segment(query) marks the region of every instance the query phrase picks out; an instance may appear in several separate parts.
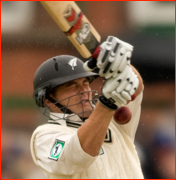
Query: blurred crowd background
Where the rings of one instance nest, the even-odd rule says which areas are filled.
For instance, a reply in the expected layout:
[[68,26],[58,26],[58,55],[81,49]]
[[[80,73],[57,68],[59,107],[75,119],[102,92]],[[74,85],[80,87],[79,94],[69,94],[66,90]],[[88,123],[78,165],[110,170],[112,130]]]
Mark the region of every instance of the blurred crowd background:
[[[140,121],[136,136],[135,142],[141,161],[143,171],[146,179],[175,179],[175,1],[129,1],[125,2],[121,1],[99,1],[95,2],[85,1],[76,2],[102,37],[102,42],[106,39],[108,35],[112,35],[133,45],[134,50],[131,62],[140,73],[143,78],[145,88]],[[1,179],[37,179],[45,178],[39,168],[33,163],[30,152],[30,140],[32,133],[37,126],[47,122],[47,118],[39,112],[32,97],[33,91],[33,80],[34,74],[39,65],[50,57],[63,54],[68,54],[80,57],[78,53],[38,1],[1,1],[1,87]],[[93,88],[99,90],[95,82]]]

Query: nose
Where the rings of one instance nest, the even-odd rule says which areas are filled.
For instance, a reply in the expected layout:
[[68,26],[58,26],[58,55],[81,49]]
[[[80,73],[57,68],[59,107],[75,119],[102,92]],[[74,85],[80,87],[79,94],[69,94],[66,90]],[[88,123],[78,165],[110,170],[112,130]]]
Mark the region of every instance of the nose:
[[85,91],[89,91],[89,89],[88,88],[84,86],[80,86],[80,91],[79,92],[82,97],[83,99],[83,97],[87,97],[87,96],[89,93]]
[[80,85],[80,91],[79,89],[80,93],[81,93],[85,91],[88,91],[88,88],[82,85]]

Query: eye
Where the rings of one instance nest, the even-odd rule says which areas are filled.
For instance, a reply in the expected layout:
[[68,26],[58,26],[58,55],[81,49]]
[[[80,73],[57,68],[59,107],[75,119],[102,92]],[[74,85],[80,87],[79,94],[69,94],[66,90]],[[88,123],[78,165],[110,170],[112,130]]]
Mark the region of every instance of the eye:
[[75,89],[77,85],[75,84],[71,84],[64,89],[66,89],[70,90],[71,89]]
[[76,88],[76,84],[71,84],[73,85],[69,86],[69,88]]
[[83,85],[85,86],[89,86],[89,81],[86,81],[86,83],[85,81]]

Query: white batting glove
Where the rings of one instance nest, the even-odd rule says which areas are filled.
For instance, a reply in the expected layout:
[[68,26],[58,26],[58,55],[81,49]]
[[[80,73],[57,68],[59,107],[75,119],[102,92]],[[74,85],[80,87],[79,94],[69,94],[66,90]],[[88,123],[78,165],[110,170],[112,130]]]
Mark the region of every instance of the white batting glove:
[[131,100],[131,96],[134,94],[137,89],[139,84],[139,80],[136,74],[135,74],[130,66],[126,66],[126,67],[122,73],[119,76],[110,78],[111,79],[106,80],[104,85],[102,89],[103,95],[108,101],[107,100],[107,104],[105,100],[104,102],[100,100],[101,103],[108,107],[110,102],[114,104],[118,107],[123,106],[121,105],[126,105],[128,100]]
[[108,79],[112,77],[116,77],[124,70],[126,66],[130,64],[130,60],[132,55],[133,48],[134,47],[129,44],[120,40],[117,38],[112,36],[108,36],[107,40],[100,45],[101,46],[97,48],[93,55],[93,58],[91,58],[87,61],[85,62],[83,66],[86,71],[91,72],[89,71],[93,71],[98,67],[99,69],[99,75]]
[[116,77],[124,70],[126,66],[130,64],[130,60],[132,55],[133,48],[134,47],[129,44],[120,40],[117,38],[112,36],[108,36],[107,40],[103,43],[100,46],[100,52],[97,59],[97,66],[100,70],[99,69],[99,74],[101,77],[105,77],[105,79],[108,79],[112,77]]

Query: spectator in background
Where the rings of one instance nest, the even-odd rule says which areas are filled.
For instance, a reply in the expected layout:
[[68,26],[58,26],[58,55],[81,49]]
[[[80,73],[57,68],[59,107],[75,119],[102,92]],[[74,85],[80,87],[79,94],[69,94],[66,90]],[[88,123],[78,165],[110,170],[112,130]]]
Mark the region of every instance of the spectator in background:
[[150,179],[174,179],[175,177],[175,141],[173,137],[167,132],[165,132],[161,130],[157,130],[154,136],[153,140],[145,153],[146,154],[145,163],[143,166],[143,170],[145,175],[145,178]]

